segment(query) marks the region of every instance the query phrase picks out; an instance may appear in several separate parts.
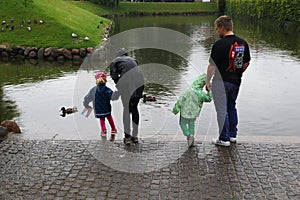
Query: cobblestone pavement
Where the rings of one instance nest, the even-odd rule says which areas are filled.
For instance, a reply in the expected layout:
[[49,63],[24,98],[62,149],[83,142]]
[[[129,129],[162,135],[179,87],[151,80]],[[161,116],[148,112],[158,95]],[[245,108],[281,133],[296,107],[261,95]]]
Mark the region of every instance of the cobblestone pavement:
[[[185,142],[174,141],[169,143],[144,141],[138,145],[126,147],[119,140],[110,146],[100,141],[65,141],[47,140],[43,141],[27,140],[8,140],[0,143],[0,172],[1,176],[0,187],[0,199],[130,199],[244,199],[300,199],[300,179],[299,175],[300,151],[299,144],[282,145],[278,144],[252,144],[244,143],[232,145],[230,148],[218,147],[208,144],[196,143],[196,147],[187,150]],[[120,170],[115,165],[109,166],[102,163],[97,149],[110,159],[119,162],[114,149],[120,149],[124,152],[130,152],[136,156],[148,155],[144,160],[147,164],[144,173],[132,173]],[[164,163],[167,159],[169,163],[161,167],[155,168],[156,163]],[[155,152],[153,158],[146,153]],[[128,165],[133,162],[130,159]],[[125,164],[118,167],[123,168]],[[152,171],[148,167],[152,167]]]

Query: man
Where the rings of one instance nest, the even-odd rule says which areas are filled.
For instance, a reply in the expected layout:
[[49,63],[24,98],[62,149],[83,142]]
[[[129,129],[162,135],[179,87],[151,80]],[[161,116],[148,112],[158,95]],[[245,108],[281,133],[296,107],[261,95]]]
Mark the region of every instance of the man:
[[[233,24],[232,19],[228,16],[224,15],[216,19],[215,24],[216,31],[220,38],[213,46],[212,49],[207,70],[206,88],[208,91],[212,88],[214,102],[217,114],[217,118],[219,129],[219,138],[212,141],[214,144],[222,146],[230,146],[230,142],[236,142],[237,133],[238,115],[237,117],[236,101],[238,94],[242,75],[250,64],[250,51],[247,42],[243,39],[235,35],[233,31]],[[213,75],[212,86],[210,82]]]
[[[140,98],[142,98],[144,87],[144,79],[141,71],[138,66],[138,62],[127,54],[124,48],[120,48],[117,52],[116,58],[112,62],[109,67],[110,67],[110,74],[112,78],[115,83],[118,90],[120,92],[123,106],[123,115],[124,137],[124,142],[126,145],[130,145],[132,140],[133,143],[138,143],[138,134],[139,116],[138,105]],[[131,125],[130,118],[130,113],[132,118],[132,136],[131,134],[130,123]]]

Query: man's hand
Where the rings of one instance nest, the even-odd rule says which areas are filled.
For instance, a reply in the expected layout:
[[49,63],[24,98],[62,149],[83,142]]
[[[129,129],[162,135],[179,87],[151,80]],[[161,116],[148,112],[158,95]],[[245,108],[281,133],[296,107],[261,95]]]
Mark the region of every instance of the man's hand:
[[211,83],[209,81],[208,84],[207,82],[205,86],[206,90],[207,91],[209,91],[207,92],[211,91]]

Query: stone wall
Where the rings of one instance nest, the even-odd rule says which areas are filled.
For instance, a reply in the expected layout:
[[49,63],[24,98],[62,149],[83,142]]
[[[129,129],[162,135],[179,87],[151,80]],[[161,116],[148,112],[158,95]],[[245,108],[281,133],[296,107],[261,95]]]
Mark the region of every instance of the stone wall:
[[17,46],[10,48],[5,45],[0,45],[0,59],[5,61],[13,58],[16,59],[35,59],[40,60],[55,61],[62,62],[69,61],[73,61],[77,63],[81,63],[86,56],[93,51],[93,47],[86,48],[72,49],[56,48],[50,47],[46,48],[28,47]]

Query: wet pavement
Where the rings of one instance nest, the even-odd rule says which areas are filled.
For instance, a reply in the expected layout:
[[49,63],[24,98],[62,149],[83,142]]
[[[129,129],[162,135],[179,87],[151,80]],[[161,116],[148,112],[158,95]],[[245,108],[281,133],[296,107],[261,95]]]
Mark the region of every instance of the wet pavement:
[[[114,143],[107,141],[41,140],[15,140],[11,139],[0,142],[0,199],[132,199],[236,199],[300,199],[300,179],[299,175],[300,153],[299,143],[289,144],[247,143],[243,142],[226,147],[217,147],[207,143],[196,142],[195,148],[187,149],[185,141],[151,141],[143,140],[140,144],[127,147],[119,140]],[[140,166],[130,171],[138,161]],[[139,161],[133,160],[137,157],[141,158]]]

